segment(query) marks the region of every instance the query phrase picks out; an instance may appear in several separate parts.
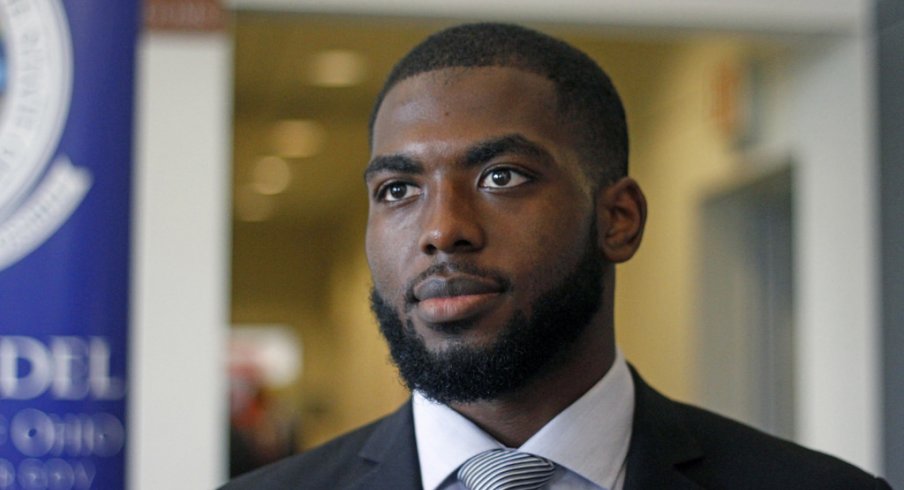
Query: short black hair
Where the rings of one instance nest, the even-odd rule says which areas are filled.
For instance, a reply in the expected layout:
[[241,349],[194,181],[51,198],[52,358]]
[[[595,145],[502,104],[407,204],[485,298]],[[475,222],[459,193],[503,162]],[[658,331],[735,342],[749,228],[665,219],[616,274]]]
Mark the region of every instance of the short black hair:
[[370,119],[369,130],[372,141],[375,119],[386,94],[399,82],[422,73],[449,68],[507,67],[516,68],[542,76],[554,82],[557,95],[558,116],[563,123],[569,125],[576,134],[580,153],[589,176],[600,186],[612,183],[627,175],[628,159],[628,138],[624,108],[617,92],[607,74],[588,55],[563,41],[533,30],[512,24],[492,23],[474,23],[455,26],[433,34],[416,46],[394,66],[377,98]]

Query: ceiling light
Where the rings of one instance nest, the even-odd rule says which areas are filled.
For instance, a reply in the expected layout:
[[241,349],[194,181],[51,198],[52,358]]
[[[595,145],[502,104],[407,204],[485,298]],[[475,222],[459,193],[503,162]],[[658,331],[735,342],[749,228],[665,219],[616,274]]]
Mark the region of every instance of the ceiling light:
[[348,87],[362,83],[366,78],[368,69],[365,57],[355,51],[349,50],[335,49],[320,51],[311,57],[308,68],[307,79],[312,85],[326,87]]
[[279,157],[273,156],[266,156],[255,161],[251,170],[251,186],[253,190],[260,194],[267,195],[274,195],[285,191],[291,181],[292,175],[291,169],[285,160]]
[[286,158],[306,158],[316,155],[322,150],[326,135],[326,131],[321,123],[313,120],[299,119],[287,119],[276,122],[271,131],[272,144],[276,154]]

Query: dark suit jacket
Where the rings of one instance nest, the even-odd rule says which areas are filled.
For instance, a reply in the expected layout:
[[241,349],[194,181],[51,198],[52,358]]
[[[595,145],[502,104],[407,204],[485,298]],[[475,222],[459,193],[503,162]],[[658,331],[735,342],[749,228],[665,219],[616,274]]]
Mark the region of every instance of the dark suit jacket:
[[[669,400],[651,388],[632,370],[636,391],[635,415],[627,461],[625,490],[660,489],[811,489],[827,490],[890,489],[888,484],[843,461],[773,437],[733,421],[703,410]],[[225,486],[221,490],[346,490],[415,490],[421,487],[411,405],[407,403],[395,413],[310,451],[284,460],[238,478]]]

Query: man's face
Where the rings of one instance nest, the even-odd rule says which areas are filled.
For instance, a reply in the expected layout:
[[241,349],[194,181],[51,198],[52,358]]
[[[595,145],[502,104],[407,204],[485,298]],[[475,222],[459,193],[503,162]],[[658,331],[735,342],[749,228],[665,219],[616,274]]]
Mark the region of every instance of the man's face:
[[[458,358],[511,357],[508,351],[543,350],[511,361],[518,363],[545,363],[577,337],[599,307],[601,293],[602,255],[597,251],[593,188],[583,172],[570,133],[557,115],[553,83],[537,75],[511,68],[445,69],[418,75],[397,84],[385,97],[374,124],[372,158],[365,175],[370,198],[366,251],[374,282],[374,308],[408,385],[424,389],[406,375],[402,350],[419,348],[436,369],[454,370]],[[444,401],[469,401],[466,392],[436,395]],[[556,345],[535,345],[529,349],[521,345],[528,329],[532,338]],[[493,396],[493,390],[483,390],[476,398]],[[498,363],[480,367],[507,370]],[[420,363],[409,374],[425,369]]]

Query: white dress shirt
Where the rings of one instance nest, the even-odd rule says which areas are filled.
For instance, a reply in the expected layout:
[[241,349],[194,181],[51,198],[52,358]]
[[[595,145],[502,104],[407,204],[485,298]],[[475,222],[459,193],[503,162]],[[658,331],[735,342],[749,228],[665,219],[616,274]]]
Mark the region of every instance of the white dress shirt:
[[[585,394],[551,420],[517,450],[543,457],[557,464],[558,468],[549,485],[552,490],[592,489],[597,490],[622,490],[625,472],[625,460],[629,446],[634,407],[634,384],[622,353],[617,350],[615,359],[609,371]],[[418,454],[424,490],[466,490],[456,477],[457,470],[469,458],[486,450],[505,447],[469,420],[445,405],[432,402],[416,391],[413,396],[413,411]]]

